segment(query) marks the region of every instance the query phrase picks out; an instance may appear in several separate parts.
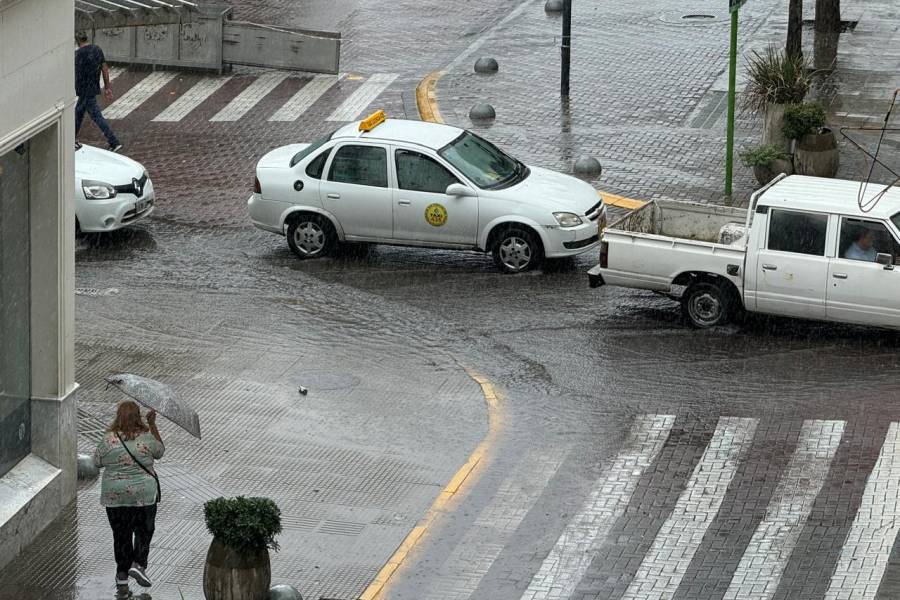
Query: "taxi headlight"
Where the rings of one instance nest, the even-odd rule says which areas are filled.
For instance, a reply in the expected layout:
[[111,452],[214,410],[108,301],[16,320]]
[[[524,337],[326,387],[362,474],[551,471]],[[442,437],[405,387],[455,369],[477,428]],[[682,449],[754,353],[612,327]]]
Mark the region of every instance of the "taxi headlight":
[[577,226],[583,223],[582,218],[576,214],[568,212],[554,212],[553,214],[560,227],[564,228]]
[[115,188],[110,184],[104,182],[91,180],[82,180],[82,186],[84,194],[87,199],[107,199],[114,198],[117,194]]

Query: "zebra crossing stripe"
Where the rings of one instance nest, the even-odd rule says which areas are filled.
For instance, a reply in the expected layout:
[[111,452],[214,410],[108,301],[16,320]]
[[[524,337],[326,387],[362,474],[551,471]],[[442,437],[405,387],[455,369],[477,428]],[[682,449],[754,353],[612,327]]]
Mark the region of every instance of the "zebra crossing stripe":
[[304,113],[332,86],[340,79],[340,76],[330,75],[317,75],[305,85],[290,99],[268,119],[269,121],[288,122],[295,121]]
[[723,600],[770,600],[775,594],[783,572],[800,536],[804,524],[828,474],[832,460],[841,440],[844,429],[844,421],[816,421],[804,421],[800,434],[797,447],[782,477],[776,487],[764,518],[755,531],[743,555]]
[[224,77],[211,77],[202,79],[199,81],[152,120],[159,122],[177,122],[181,120],[230,80],[231,76]]
[[637,418],[631,429],[624,448],[598,480],[587,501],[567,525],[523,595],[521,600],[552,600],[570,598],[593,560],[593,553],[599,540],[605,538],[617,520],[622,516],[643,473],[653,462],[664,445],[675,422],[675,415],[643,415]]
[[861,503],[842,547],[838,562],[824,600],[874,600],[887,565],[895,539],[900,531],[900,423],[891,422],[877,461],[867,480]]
[[649,551],[645,556],[634,578],[621,600],[668,600],[673,598],[709,526],[716,516],[741,459],[751,445],[758,420],[749,418],[722,417],[719,422],[710,442],[670,515],[663,524]]
[[326,120],[330,121],[353,121],[397,78],[397,74],[385,74],[381,73],[372,75],[367,81],[350,95]]
[[563,462],[566,451],[560,447],[535,455],[531,453],[522,459],[503,481],[489,503],[479,515],[443,564],[440,574],[430,579],[427,592],[423,592],[418,600],[469,600],[492,565]]
[[289,72],[279,71],[265,73],[261,75],[212,118],[209,121],[224,122],[237,121],[253,108],[257,103],[289,76]]
[[118,77],[124,73],[126,69],[122,67],[109,67],[108,72],[109,70],[109,78],[110,82],[111,82]]
[[116,100],[108,107],[102,111],[106,119],[121,119],[127,116],[144,102],[170,82],[176,76],[175,72],[158,71],[150,74],[139,82]]

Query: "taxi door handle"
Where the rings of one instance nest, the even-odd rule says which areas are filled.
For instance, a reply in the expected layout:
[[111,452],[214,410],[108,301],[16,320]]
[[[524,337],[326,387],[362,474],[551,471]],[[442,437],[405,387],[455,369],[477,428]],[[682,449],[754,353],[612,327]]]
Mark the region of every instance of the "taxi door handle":
[[332,199],[338,199],[340,198],[340,194],[336,193],[328,193],[327,196],[327,198]]
[[399,199],[398,204],[404,206],[408,206],[412,203],[411,202],[410,200],[400,200]]
[[777,266],[772,264],[763,264],[762,266],[762,270],[767,271],[773,271],[777,270]]
[[845,273],[833,273],[833,277],[836,279],[847,279],[848,275]]

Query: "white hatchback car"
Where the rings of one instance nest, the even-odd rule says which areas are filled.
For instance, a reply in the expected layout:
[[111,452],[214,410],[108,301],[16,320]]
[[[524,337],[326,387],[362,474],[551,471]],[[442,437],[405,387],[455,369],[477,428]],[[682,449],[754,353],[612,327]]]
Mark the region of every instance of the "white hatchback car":
[[278,148],[261,157],[256,170],[255,190],[248,203],[251,221],[260,228],[286,236],[291,250],[302,259],[326,255],[340,242],[356,242],[488,251],[499,268],[512,274],[536,267],[543,258],[567,257],[588,251],[598,245],[598,228],[605,219],[605,207],[592,186],[575,178],[538,167],[527,166],[470,131],[440,124],[385,118],[381,110],[361,122],[349,124],[310,144],[294,144]]
[[109,232],[131,224],[147,216],[153,211],[155,198],[152,182],[141,164],[125,156],[83,144],[76,144],[75,155],[75,202],[76,228],[83,232]]

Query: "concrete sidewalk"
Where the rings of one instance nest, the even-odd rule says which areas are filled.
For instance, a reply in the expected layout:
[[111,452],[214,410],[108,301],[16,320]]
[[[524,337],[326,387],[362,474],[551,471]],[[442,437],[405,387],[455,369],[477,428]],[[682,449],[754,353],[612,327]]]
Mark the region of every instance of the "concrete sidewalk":
[[[578,155],[592,155],[601,161],[605,172],[594,184],[612,193],[643,199],[660,198],[741,204],[757,186],[751,172],[736,159],[733,201],[723,197],[729,20],[726,3],[690,2],[676,5],[664,0],[612,4],[598,0],[580,0],[574,3],[571,96],[567,104],[559,99],[559,15],[545,13],[543,0],[524,2],[508,19],[482,33],[459,58],[446,65],[434,91],[440,112],[447,123],[474,129],[535,164],[569,172]],[[892,93],[900,84],[900,34],[895,25],[895,7],[889,2],[845,3],[843,18],[855,21],[852,30],[840,36],[836,70],[819,76],[809,99],[822,101],[829,108],[829,125],[836,131],[844,125],[881,124]],[[787,0],[761,0],[747,3],[740,12],[739,75],[743,72],[749,52],[772,43],[782,48],[786,34]],[[759,144],[760,122],[756,114],[738,111],[736,151]],[[841,178],[860,178],[863,156],[839,135],[841,146]],[[497,121],[487,125],[471,122],[467,115],[471,106],[482,100],[496,107]],[[880,155],[900,172],[900,134],[889,134]],[[501,68],[496,75],[474,74],[472,66],[479,56],[496,57]],[[814,35],[811,23],[804,27],[804,52],[812,60]],[[874,148],[875,134],[853,135]],[[814,17],[814,1],[806,0],[805,17]],[[875,180],[888,181],[884,171],[876,169]]]

